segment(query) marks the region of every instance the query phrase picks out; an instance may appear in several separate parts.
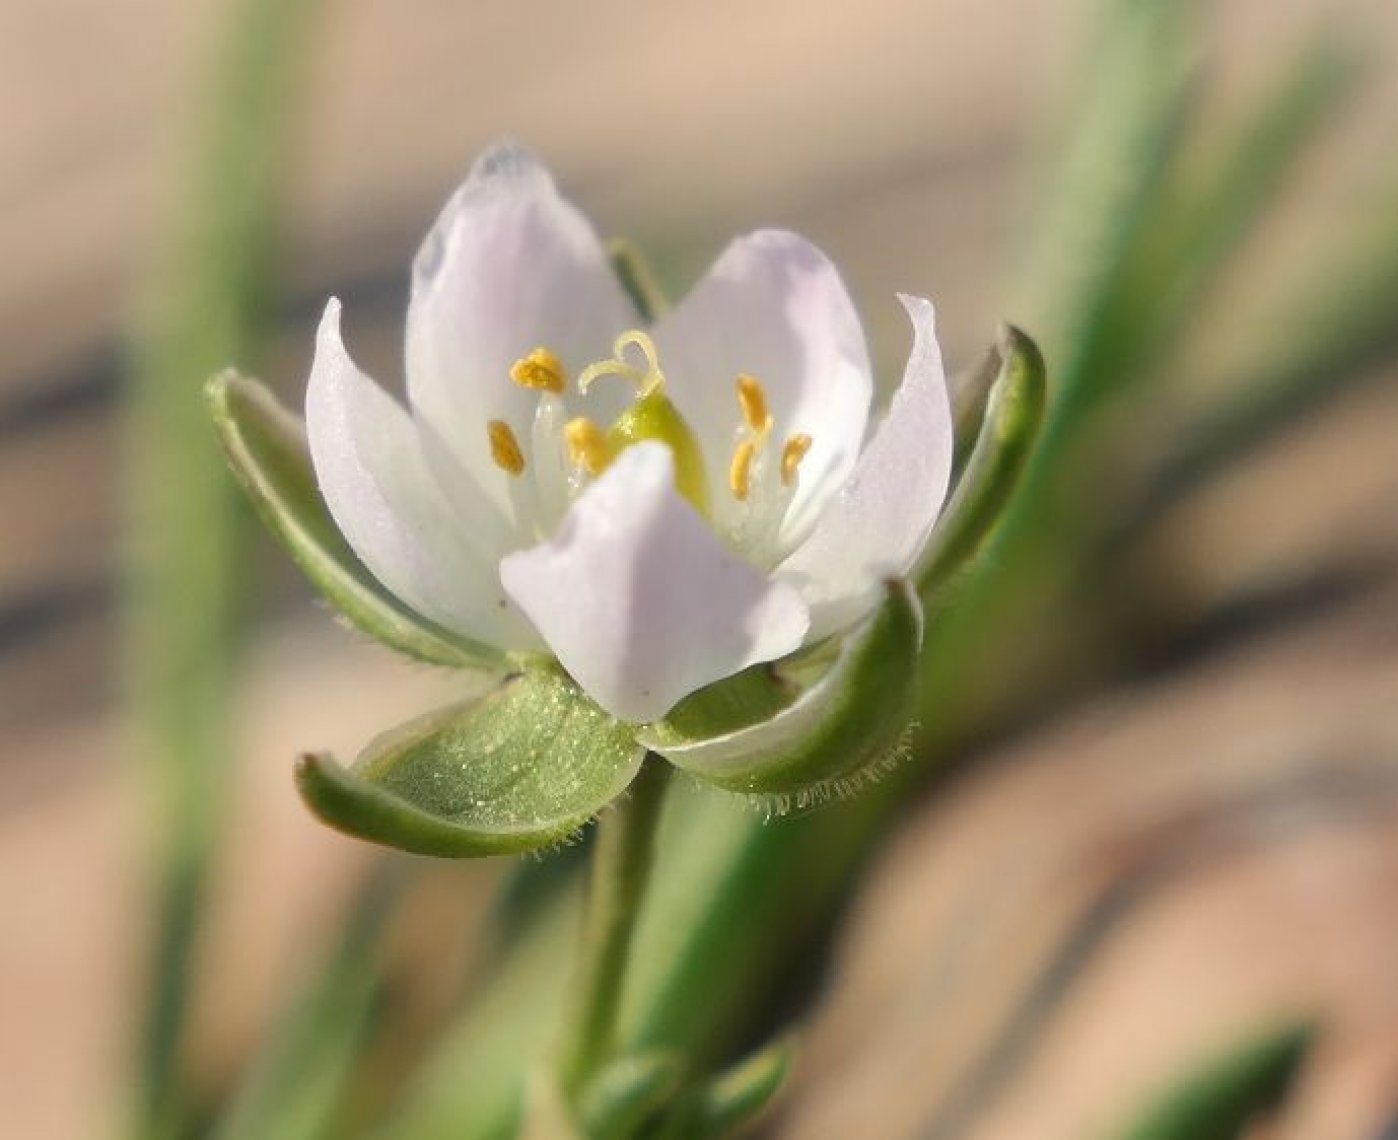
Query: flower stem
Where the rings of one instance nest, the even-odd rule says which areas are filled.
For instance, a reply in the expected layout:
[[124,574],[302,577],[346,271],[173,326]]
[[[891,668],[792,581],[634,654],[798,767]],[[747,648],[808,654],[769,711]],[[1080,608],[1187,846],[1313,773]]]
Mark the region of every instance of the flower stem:
[[626,975],[634,927],[653,863],[656,831],[672,767],[654,755],[647,757],[626,798],[599,818],[589,874],[576,1002],[565,1030],[560,1073],[564,1088],[572,1099],[588,1079],[607,1058],[613,1043],[623,983]]

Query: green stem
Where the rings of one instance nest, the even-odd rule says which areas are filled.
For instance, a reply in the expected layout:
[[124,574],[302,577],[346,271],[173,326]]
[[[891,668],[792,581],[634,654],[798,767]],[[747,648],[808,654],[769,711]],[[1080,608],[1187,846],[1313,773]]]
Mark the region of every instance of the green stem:
[[648,756],[626,798],[599,818],[590,868],[576,1004],[566,1030],[561,1065],[562,1083],[573,1098],[589,1078],[607,1058],[613,1044],[619,1005],[640,904],[654,863],[655,837],[665,795],[673,768],[658,757]]

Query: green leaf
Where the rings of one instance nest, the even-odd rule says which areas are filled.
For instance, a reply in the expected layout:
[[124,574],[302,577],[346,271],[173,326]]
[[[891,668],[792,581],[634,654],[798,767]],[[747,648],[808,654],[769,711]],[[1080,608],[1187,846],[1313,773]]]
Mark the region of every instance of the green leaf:
[[576,1112],[583,1134],[591,1140],[627,1140],[640,1134],[640,1129],[675,1095],[683,1075],[683,1064],[678,1054],[666,1050],[621,1056],[607,1064],[589,1081],[579,1097]]
[[771,1102],[782,1087],[790,1070],[794,1049],[791,1041],[783,1039],[769,1045],[700,1086],[684,1098],[662,1132],[663,1140],[712,1140],[731,1135],[753,1121]]
[[1122,1134],[1124,1140],[1238,1140],[1258,1115],[1275,1107],[1291,1085],[1309,1049],[1314,1034],[1310,1026],[1291,1025],[1279,1030],[1275,1029],[1205,1066],[1164,1095],[1135,1125]]
[[230,1105],[213,1131],[214,1140],[325,1140],[344,1135],[342,1118],[357,1059],[364,1044],[380,982],[376,956],[386,926],[401,893],[403,865],[378,867],[352,901],[329,954],[314,964],[303,990],[278,1020]]
[[153,839],[150,929],[136,1072],[131,1073],[131,1135],[147,1140],[187,1135],[193,1091],[186,1038],[188,1008],[198,965],[198,942],[228,814],[232,672],[244,625],[246,533],[235,493],[215,451],[199,387],[208,374],[235,361],[254,362],[268,349],[284,244],[276,240],[286,216],[287,171],[305,106],[301,96],[317,6],[307,0],[237,0],[218,7],[217,28],[203,41],[210,53],[188,73],[200,91],[190,93],[191,154],[149,248],[163,249],[142,289],[144,309],[133,342],[130,383],[123,388],[126,436],[122,450],[125,504],[124,675],[129,719],[139,734],[152,806],[143,825]]
[[[582,914],[580,890],[568,889],[552,893],[500,946],[470,994],[463,1012],[434,1044],[384,1125],[373,1132],[374,1140],[498,1140],[529,1135],[520,1118],[535,1111],[535,1098],[562,1099],[549,1060],[557,1039],[561,1012],[575,984],[575,951]],[[520,862],[538,866],[553,862],[556,856]],[[531,1089],[530,1072],[537,1072]]]
[[299,761],[295,777],[304,800],[326,823],[353,836],[416,853],[449,857],[470,857],[523,852],[557,843],[578,830],[631,783],[645,754],[627,727],[604,713],[555,667],[540,665],[507,678],[488,694],[421,717],[372,741],[349,771],[323,755],[305,755]]
[[[1391,212],[1381,213],[1377,222],[1356,227],[1325,266],[1309,266],[1297,291],[1269,317],[1268,330],[1275,330],[1257,346],[1258,357],[1238,373],[1220,375],[1211,382],[1212,389],[1226,393],[1154,475],[1113,540],[1120,545],[1139,534],[1189,496],[1243,460],[1330,399],[1359,384],[1385,380],[1384,366],[1398,348],[1398,228]],[[1392,202],[1398,187],[1390,185],[1381,198]]]
[[926,601],[981,549],[998,523],[1024,471],[1043,424],[1046,395],[1046,372],[1043,357],[1034,342],[1023,331],[1005,325],[992,355],[997,372],[980,425],[979,434],[949,504],[932,537],[915,574],[920,596]]
[[843,781],[853,781],[893,753],[908,725],[922,635],[922,610],[916,597],[904,582],[890,581],[884,604],[844,641],[831,669],[793,702],[769,718],[728,731],[706,732],[701,718],[691,715],[683,723],[670,718],[639,731],[641,742],[677,766],[702,779],[732,791],[805,798],[840,789]]
[[1056,450],[1113,385],[1127,378],[1107,365],[1113,360],[1121,294],[1134,251],[1158,211],[1189,106],[1195,70],[1192,45],[1198,24],[1197,4],[1171,0],[1114,0],[1106,6],[1098,42],[1090,46],[1090,63],[1082,69],[1086,89],[1067,138],[1060,141],[1058,170],[1041,197],[1046,205],[1027,281],[1035,304],[1035,326],[1048,332],[1059,383],[1049,434]]
[[1349,40],[1329,28],[1306,38],[1296,58],[1283,67],[1268,92],[1249,108],[1245,118],[1225,134],[1209,157],[1180,172],[1142,234],[1115,293],[1113,350],[1105,367],[1116,373],[1167,377],[1191,323],[1206,309],[1233,254],[1270,214],[1303,159],[1323,137],[1356,88],[1363,71],[1361,57]]
[[[519,1140],[589,1140],[577,1123],[561,1088],[550,1072],[542,1071],[534,1074],[526,1086],[522,1120],[518,1129],[507,1134]],[[472,1117],[468,1114],[461,1123],[469,1126]],[[453,1128],[452,1137],[458,1135],[457,1130]]]
[[429,663],[502,672],[506,662],[497,650],[470,642],[429,622],[387,592],[358,560],[336,527],[319,493],[301,420],[285,409],[263,385],[228,370],[210,380],[206,392],[219,437],[232,468],[270,530],[325,598],[358,629],[393,649]]

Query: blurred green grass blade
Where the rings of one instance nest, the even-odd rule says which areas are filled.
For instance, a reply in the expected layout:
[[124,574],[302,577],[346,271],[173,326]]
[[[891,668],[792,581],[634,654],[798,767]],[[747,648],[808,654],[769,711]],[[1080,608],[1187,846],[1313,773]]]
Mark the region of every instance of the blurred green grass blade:
[[1194,169],[1181,172],[1175,187],[1146,231],[1122,288],[1116,293],[1122,313],[1109,324],[1115,331],[1115,351],[1107,351],[1104,372],[1157,374],[1192,317],[1200,312],[1217,278],[1233,254],[1267,214],[1308,149],[1332,125],[1364,74],[1361,57],[1348,38],[1327,29],[1306,39],[1295,58],[1283,67],[1267,91]]
[[307,976],[304,990],[281,1018],[213,1135],[214,1140],[343,1140],[348,1088],[378,989],[376,954],[383,932],[402,887],[406,867],[385,864],[376,869],[352,903],[330,952]]
[[575,958],[581,919],[581,890],[563,888],[537,903],[514,937],[504,942],[493,969],[482,981],[481,988],[417,1074],[384,1124],[373,1133],[375,1140],[514,1140],[521,1120],[528,1076],[549,1060],[559,1033],[566,995],[575,976]]
[[153,823],[160,884],[136,1132],[145,1140],[181,1132],[181,1046],[193,950],[223,795],[240,551],[233,487],[215,446],[202,399],[203,383],[215,370],[255,356],[268,292],[279,174],[309,0],[245,0],[233,7],[213,79],[207,122],[197,123],[199,142],[175,228],[152,287],[135,354],[129,397],[126,449],[130,553],[125,645],[137,749],[158,800]]
[[1069,129],[1062,161],[1047,190],[1036,249],[1026,277],[1032,317],[1026,324],[1043,342],[1057,386],[1049,423],[1050,438],[1079,417],[1100,386],[1097,361],[1111,330],[1114,299],[1136,242],[1157,207],[1189,103],[1192,69],[1188,45],[1195,29],[1194,4],[1177,0],[1112,0],[1085,72],[1089,83]]
[[1269,327],[1282,331],[1257,348],[1256,361],[1244,374],[1223,377],[1214,387],[1233,395],[1198,426],[1183,446],[1164,462],[1141,497],[1130,508],[1121,533],[1112,537],[1119,542],[1141,532],[1185,498],[1334,395],[1367,378],[1398,350],[1398,225],[1388,216],[1376,230],[1368,227],[1345,244],[1348,251],[1330,270],[1307,275],[1292,301]]
[[1274,1029],[1224,1057],[1211,1062],[1187,1078],[1148,1109],[1138,1122],[1121,1134],[1121,1140],[1241,1140],[1257,1117],[1279,1104],[1296,1077],[1314,1036],[1310,1026],[1290,1026]]

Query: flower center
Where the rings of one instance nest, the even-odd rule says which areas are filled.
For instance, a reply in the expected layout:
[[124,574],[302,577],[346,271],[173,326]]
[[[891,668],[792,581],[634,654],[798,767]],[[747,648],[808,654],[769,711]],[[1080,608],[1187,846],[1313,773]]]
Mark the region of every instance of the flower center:
[[605,429],[587,415],[570,415],[565,402],[570,384],[564,364],[552,350],[539,346],[511,365],[510,380],[539,396],[526,450],[511,424],[495,419],[486,424],[491,456],[495,465],[511,476],[510,489],[518,522],[544,536],[551,533],[572,499],[593,479],[603,474],[626,448],[649,439],[667,444],[674,458],[676,489],[710,522],[730,546],[758,562],[775,561],[779,555],[778,530],[797,488],[801,463],[813,444],[812,437],[801,432],[788,436],[777,455],[770,446],[775,424],[764,387],[754,375],[740,374],[736,383],[739,418],[728,468],[728,501],[712,503],[703,451],[692,429],[666,393],[667,382],[654,340],[642,330],[628,330],[614,340],[612,357],[589,364],[577,377],[576,392],[584,398],[597,379],[617,376],[633,384],[637,396]]
[[[589,365],[578,377],[577,387],[584,395],[597,379],[614,375],[631,381],[636,387],[637,399],[615,419],[605,433],[588,417],[575,417],[564,429],[573,462],[593,476],[600,474],[628,447],[650,439],[666,443],[674,456],[676,488],[705,518],[709,516],[708,488],[703,454],[691,429],[665,393],[666,382],[654,341],[643,331],[631,330],[615,339],[612,358]],[[644,359],[644,369],[627,360],[627,349],[636,348]]]

